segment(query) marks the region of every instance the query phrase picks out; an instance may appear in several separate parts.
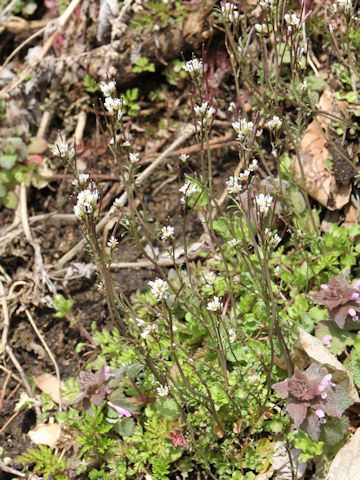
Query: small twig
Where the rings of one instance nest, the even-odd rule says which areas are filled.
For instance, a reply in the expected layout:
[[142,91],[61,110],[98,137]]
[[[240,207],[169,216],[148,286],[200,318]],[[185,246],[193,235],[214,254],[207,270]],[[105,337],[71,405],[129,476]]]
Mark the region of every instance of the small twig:
[[[29,396],[33,399],[35,399],[35,398],[30,385],[21,366],[17,360],[10,346],[6,344],[6,351],[14,365],[20,375],[23,384]],[[36,415],[38,420],[42,419],[41,418],[41,412],[39,407],[35,406]]]
[[0,278],[0,295],[3,313],[3,322],[2,343],[2,351],[5,352],[5,348],[7,343],[8,333],[10,325],[10,318],[7,304],[5,290],[2,282]]
[[5,423],[1,428],[0,431],[0,435],[4,432],[7,427],[19,414],[21,410],[19,410],[15,412],[14,413]]
[[[19,378],[19,382],[13,389],[10,393],[8,397],[7,398],[8,401],[12,398],[20,387],[21,385],[21,381]],[[17,378],[17,376],[12,373],[11,374],[12,376]]]
[[0,370],[1,370],[7,373],[10,373],[13,379],[16,380],[16,381],[21,383],[21,379],[15,374],[13,372],[2,365],[0,365]]
[[29,321],[38,337],[45,349],[54,366],[55,371],[58,383],[59,399],[59,410],[61,413],[62,409],[61,385],[61,380],[59,368],[55,358],[52,353],[45,340],[43,336],[40,332],[35,323],[28,309],[24,309]]
[[1,412],[3,401],[5,396],[7,385],[11,377],[11,372],[8,372],[3,385],[0,397],[0,410]]
[[[17,470],[0,463],[0,469],[5,472],[10,474],[15,475],[21,478],[26,478],[27,476],[26,474],[21,472]],[[36,480],[36,478],[40,478],[33,474],[32,479]]]

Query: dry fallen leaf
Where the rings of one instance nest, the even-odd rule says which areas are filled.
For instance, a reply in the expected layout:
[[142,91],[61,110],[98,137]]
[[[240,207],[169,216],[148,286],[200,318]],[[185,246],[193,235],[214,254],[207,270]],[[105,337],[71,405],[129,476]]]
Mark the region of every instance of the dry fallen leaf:
[[28,432],[30,439],[35,443],[49,446],[51,448],[55,448],[57,442],[60,435],[60,425],[56,423],[52,423],[50,424],[40,424],[34,429]]
[[347,479],[356,480],[360,480],[360,429],[357,429],[356,433],[352,436],[338,452],[333,460],[325,480],[343,480]]
[[342,386],[346,390],[348,394],[355,402],[359,402],[360,400],[359,396],[351,375],[346,369],[328,349],[323,344],[319,339],[311,335],[301,328],[298,328],[299,340],[306,353],[311,359],[324,366],[330,366],[333,371],[333,378],[336,383]]
[[[56,376],[46,373],[43,373],[33,378],[37,386],[41,391],[50,395],[52,400],[58,404],[59,404],[60,400],[59,384]],[[63,390],[64,386],[63,382],[60,382],[60,388]]]
[[[331,121],[331,119],[323,115],[318,115],[307,129],[301,142],[300,149],[300,156],[302,165],[303,175],[297,158],[292,163],[292,168],[296,178],[301,185],[305,179],[305,187],[310,196],[317,200],[319,203],[331,210],[339,209],[348,203],[351,191],[351,185],[341,186],[336,183],[335,175],[326,165],[326,161],[330,153],[327,147],[326,130]],[[326,89],[319,100],[318,109],[330,114],[339,115],[340,111],[340,105],[335,99],[335,93]]]

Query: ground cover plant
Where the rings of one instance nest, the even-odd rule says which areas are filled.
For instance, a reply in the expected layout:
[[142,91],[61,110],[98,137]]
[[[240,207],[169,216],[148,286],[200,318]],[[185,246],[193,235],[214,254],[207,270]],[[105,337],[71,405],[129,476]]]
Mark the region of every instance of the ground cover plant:
[[[360,226],[358,220],[359,189],[356,160],[358,123],[357,90],[359,85],[357,4],[342,0],[332,4],[262,0],[258,2],[219,2],[210,14],[225,48],[216,60],[211,54],[211,45],[199,47],[198,53],[179,59],[161,73],[167,85],[149,95],[159,102],[166,89],[186,84],[188,122],[184,132],[196,140],[196,149],[177,151],[175,215],[160,221],[153,218],[142,188],[146,172],[155,176],[158,159],[146,169],[130,125],[141,115],[141,88],[119,88],[117,79],[108,77],[97,82],[88,76],[85,83],[87,94],[103,95],[94,110],[99,129],[116,167],[122,191],[109,205],[104,187],[91,169],[81,169],[82,149],[60,137],[51,152],[72,179],[71,208],[84,239],[83,243],[96,271],[96,287],[106,309],[107,327],[94,320],[89,329],[75,312],[76,302],[60,287],[49,289],[53,318],[81,336],[74,350],[85,358],[81,371],[61,383],[57,369],[52,388],[45,388],[37,376],[16,406],[16,411],[35,409],[39,426],[29,432],[35,445],[18,456],[14,467],[8,458],[0,464],[3,471],[25,478],[155,479],[202,478],[245,480],[272,478],[341,478],[350,466],[339,461],[357,427],[354,417],[360,385],[360,277],[358,265]],[[130,295],[113,273],[116,256],[130,243],[152,270],[145,285]],[[162,27],[185,22],[187,6],[176,2],[148,2],[143,13],[134,15],[131,30],[151,29],[157,17]],[[226,119],[232,133],[231,142],[234,165],[223,180],[221,190],[215,178],[214,131]],[[133,62],[132,73],[154,74],[156,59],[141,56]],[[3,168],[12,171],[20,153],[3,149]],[[317,57],[325,55],[332,69],[329,79],[322,75]],[[188,223],[202,231],[200,239],[189,234]],[[326,212],[342,210],[336,221],[327,219]],[[195,167],[193,150],[199,156]],[[44,393],[34,395],[37,386]]]

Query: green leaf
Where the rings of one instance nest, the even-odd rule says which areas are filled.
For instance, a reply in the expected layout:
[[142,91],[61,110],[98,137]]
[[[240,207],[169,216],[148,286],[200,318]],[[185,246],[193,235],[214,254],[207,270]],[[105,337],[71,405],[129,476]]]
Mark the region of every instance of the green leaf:
[[118,423],[114,425],[114,429],[120,436],[125,437],[130,437],[133,435],[135,427],[135,423],[133,418],[123,418],[117,422]]
[[333,337],[331,341],[331,348],[328,350],[335,355],[339,355],[344,352],[345,347],[354,345],[355,338],[356,334],[350,332],[346,332],[338,327],[332,322],[328,321],[320,321],[317,325],[315,334],[317,338],[321,339],[330,334]]
[[157,413],[160,417],[164,417],[172,419],[177,419],[179,415],[178,408],[175,401],[173,399],[169,398],[159,398],[156,403],[157,407]]
[[0,157],[0,167],[10,170],[15,164],[17,159],[17,155],[15,154],[2,154]]
[[343,417],[341,418],[332,418],[328,419],[326,424],[322,425],[321,432],[321,440],[325,442],[326,444],[331,445],[335,445],[341,442],[344,438],[347,432],[349,424],[349,421],[347,417]]
[[14,192],[10,192],[3,198],[3,202],[6,208],[13,209],[15,209],[16,208],[18,203],[18,199],[15,193]]

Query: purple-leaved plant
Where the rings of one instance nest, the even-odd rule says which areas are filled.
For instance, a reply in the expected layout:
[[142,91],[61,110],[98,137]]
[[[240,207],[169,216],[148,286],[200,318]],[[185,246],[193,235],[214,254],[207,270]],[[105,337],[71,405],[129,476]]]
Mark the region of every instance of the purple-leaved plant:
[[79,394],[71,403],[74,404],[82,401],[84,408],[88,410],[91,409],[91,404],[97,406],[101,406],[105,399],[106,394],[108,393],[106,383],[109,379],[111,375],[110,372],[110,367],[105,366],[103,365],[95,374],[90,372],[82,371],[80,373],[80,384],[81,390]]
[[313,441],[318,441],[320,433],[320,425],[326,423],[325,415],[341,418],[341,413],[336,403],[336,398],[333,391],[332,375],[327,373],[321,378],[319,367],[315,364],[311,364],[309,368],[302,372],[296,367],[293,376],[273,385],[272,388],[276,390],[281,395],[287,399],[287,409],[294,422],[295,427],[301,429],[307,433]]
[[330,319],[334,321],[340,328],[344,328],[345,324],[350,327],[360,327],[360,322],[356,325],[359,320],[358,312],[360,312],[360,280],[356,281],[352,286],[348,283],[343,274],[341,273],[336,278],[333,276],[331,277],[328,285],[321,285],[321,291],[313,295],[312,299],[318,303],[327,306]]

